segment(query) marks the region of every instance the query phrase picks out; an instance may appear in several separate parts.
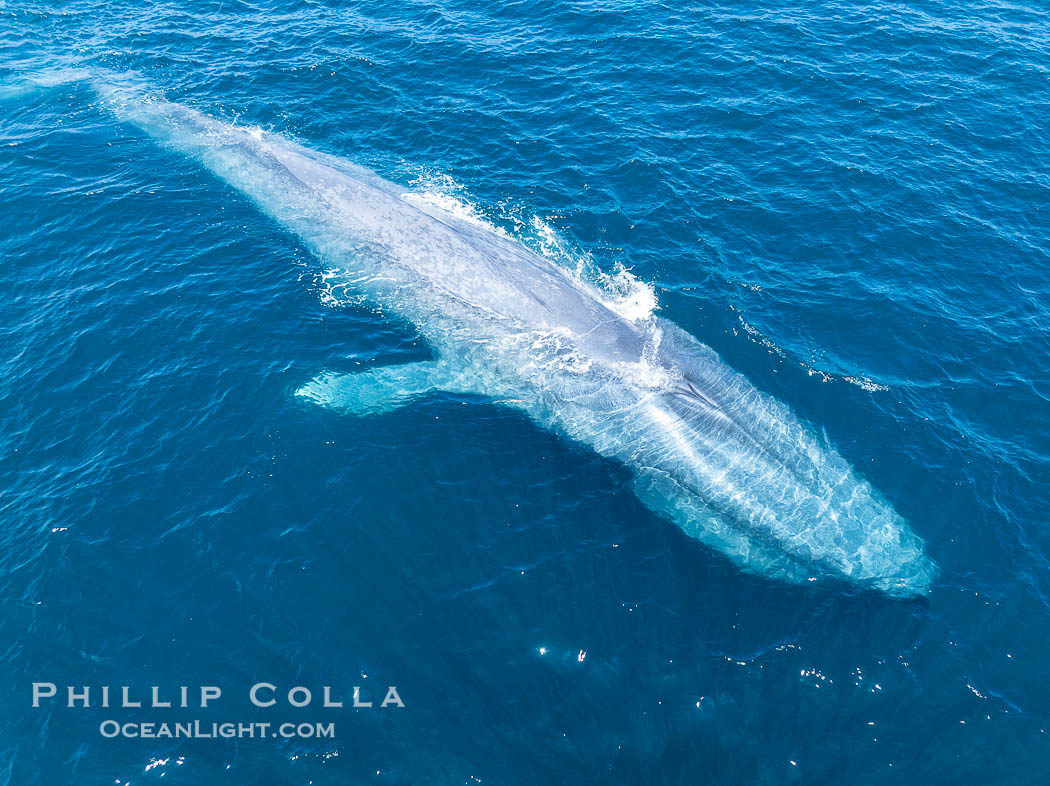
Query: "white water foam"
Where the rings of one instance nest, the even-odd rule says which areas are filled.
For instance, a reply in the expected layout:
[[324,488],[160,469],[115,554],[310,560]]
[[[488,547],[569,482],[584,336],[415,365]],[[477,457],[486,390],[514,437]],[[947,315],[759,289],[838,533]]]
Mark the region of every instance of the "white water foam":
[[524,244],[538,254],[571,272],[579,282],[595,290],[603,304],[620,317],[635,322],[643,322],[649,319],[660,306],[654,286],[639,279],[621,263],[617,263],[611,272],[601,269],[594,261],[592,256],[576,249],[547,221],[536,215],[523,217],[511,207],[502,207],[498,218],[512,224],[517,230],[512,233],[489,218],[484,210],[469,198],[465,187],[447,174],[429,173],[419,175],[410,182],[411,189],[402,197],[410,203],[435,208],[460,220]]

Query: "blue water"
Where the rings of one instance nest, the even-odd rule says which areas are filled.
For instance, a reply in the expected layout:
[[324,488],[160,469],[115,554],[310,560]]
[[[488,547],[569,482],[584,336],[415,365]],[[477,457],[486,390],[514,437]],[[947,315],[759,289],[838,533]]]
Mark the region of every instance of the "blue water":
[[[1050,779],[1050,527],[1050,134],[1046,126],[1050,18],[1037,4],[936,3],[781,7],[517,2],[485,10],[474,3],[159,3],[0,3],[0,583],[0,779],[11,784],[677,783],[1030,784]],[[262,127],[357,164],[502,228],[539,252],[658,296],[659,314],[679,324],[827,438],[919,534],[941,571],[927,597],[907,601],[833,581],[795,587],[744,573],[650,511],[632,494],[630,473],[496,405],[440,395],[364,420],[305,405],[292,394],[322,369],[426,360],[431,353],[411,327],[369,307],[240,193],[111,114],[90,85],[101,74],[128,76],[169,98],[229,122]],[[103,739],[98,725],[105,721],[334,721],[335,739]],[[180,686],[221,685],[224,699],[206,709],[30,707],[33,681],[173,692]],[[378,700],[396,684],[404,709],[252,708],[246,690],[258,680]]]

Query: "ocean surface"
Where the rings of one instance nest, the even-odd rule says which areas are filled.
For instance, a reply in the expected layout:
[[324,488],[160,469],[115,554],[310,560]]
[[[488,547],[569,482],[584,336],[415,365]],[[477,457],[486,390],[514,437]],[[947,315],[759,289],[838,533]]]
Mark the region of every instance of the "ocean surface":
[[[133,2],[0,0],[0,783],[20,784],[1036,784],[1050,780],[1050,23],[1045,5],[1003,2],[756,4],[545,2]],[[745,573],[640,503],[627,469],[491,403],[433,394],[387,414],[362,419],[309,405],[293,393],[322,370],[426,361],[431,351],[411,326],[378,310],[241,193],[112,113],[95,87],[122,78],[225,122],[257,127],[367,168],[447,209],[486,223],[597,283],[613,299],[676,322],[833,445],[910,524],[940,572],[926,595],[906,600],[835,581],[793,585]],[[334,738],[149,739],[102,736],[102,722],[334,722]],[[128,687],[144,708],[98,707],[100,686]],[[257,681],[276,685],[277,707],[254,708],[247,691]],[[377,706],[393,684],[406,707],[352,708],[353,688]],[[188,685],[189,709],[148,707],[152,686],[169,700]],[[65,686],[91,686],[92,707],[66,707]],[[59,697],[32,708],[32,683],[55,682]],[[285,697],[294,685],[312,690],[313,704],[295,709]],[[223,699],[200,709],[199,686],[221,686]],[[324,685],[344,708],[321,707]]]

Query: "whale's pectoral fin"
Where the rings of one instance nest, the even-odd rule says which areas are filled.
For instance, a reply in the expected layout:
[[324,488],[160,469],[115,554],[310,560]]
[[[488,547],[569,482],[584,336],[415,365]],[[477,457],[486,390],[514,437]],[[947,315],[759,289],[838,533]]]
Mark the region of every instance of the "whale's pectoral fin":
[[296,391],[296,395],[331,409],[360,416],[389,412],[403,406],[415,398],[437,390],[448,390],[463,392],[455,377],[444,364],[436,362],[419,362],[398,366],[386,367],[355,373],[324,372]]

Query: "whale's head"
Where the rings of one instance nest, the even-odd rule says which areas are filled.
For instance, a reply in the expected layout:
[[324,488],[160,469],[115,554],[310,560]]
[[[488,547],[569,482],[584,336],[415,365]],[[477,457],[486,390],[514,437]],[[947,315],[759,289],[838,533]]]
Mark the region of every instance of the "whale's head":
[[867,586],[897,597],[914,597],[927,595],[939,572],[936,564],[927,554],[922,540],[903,519],[894,512],[886,502],[885,506],[882,516],[868,522],[866,527],[867,535],[860,543],[848,563],[847,578],[862,586]]

